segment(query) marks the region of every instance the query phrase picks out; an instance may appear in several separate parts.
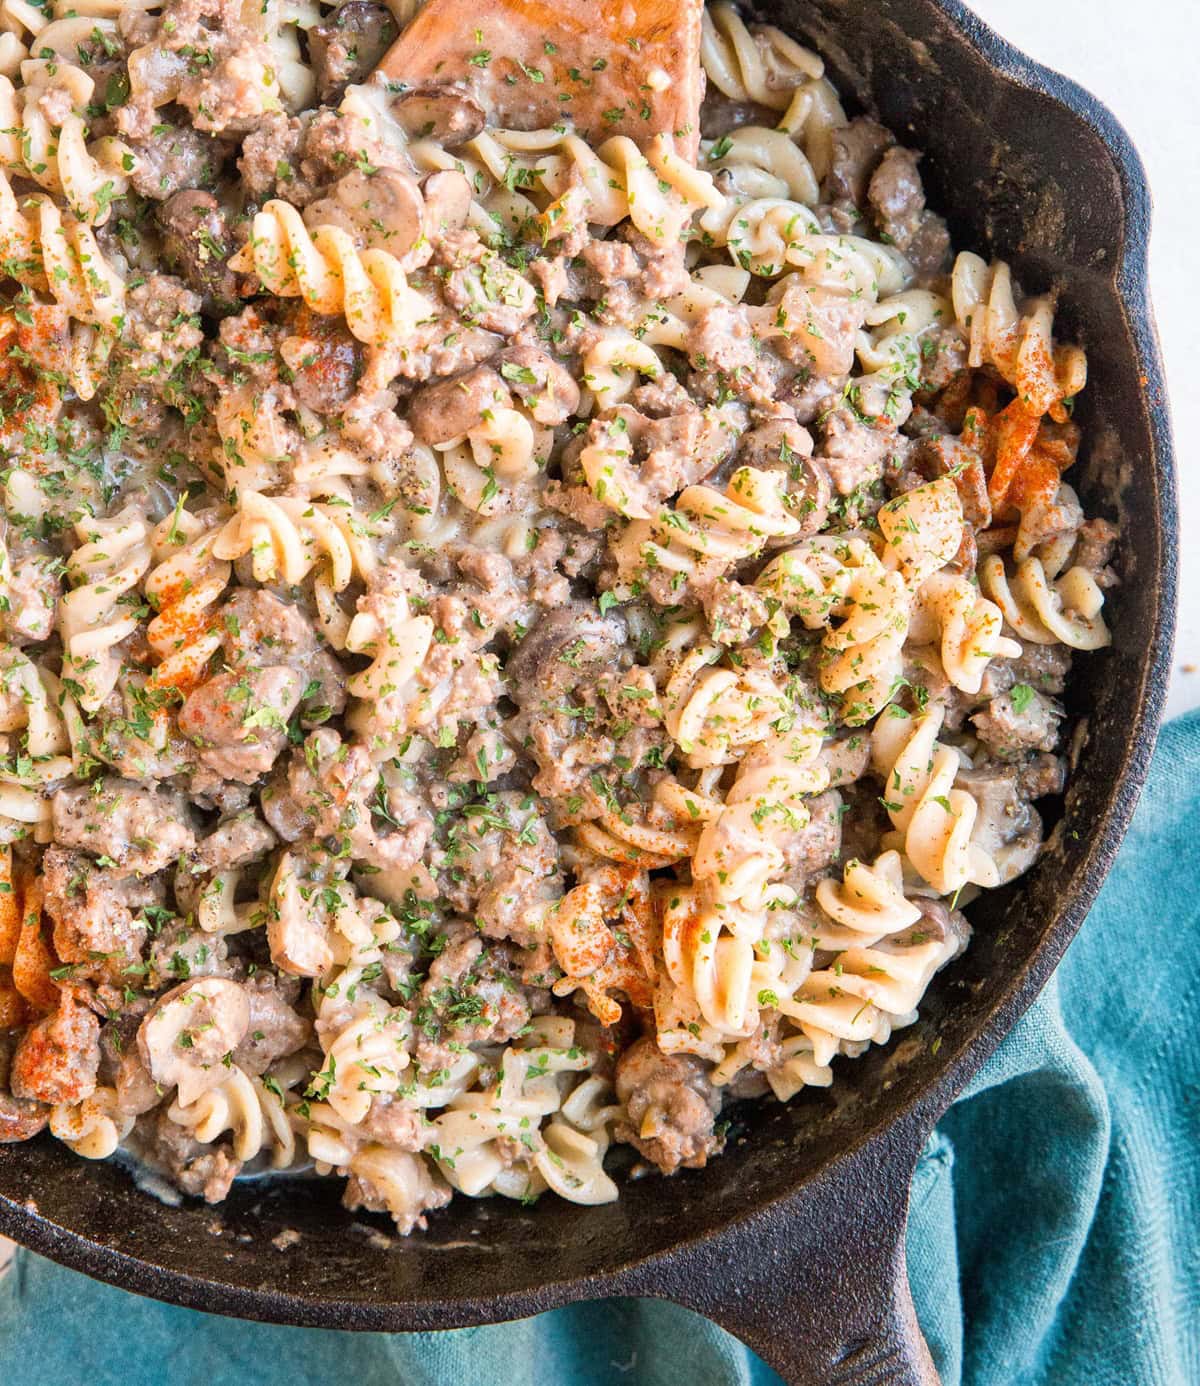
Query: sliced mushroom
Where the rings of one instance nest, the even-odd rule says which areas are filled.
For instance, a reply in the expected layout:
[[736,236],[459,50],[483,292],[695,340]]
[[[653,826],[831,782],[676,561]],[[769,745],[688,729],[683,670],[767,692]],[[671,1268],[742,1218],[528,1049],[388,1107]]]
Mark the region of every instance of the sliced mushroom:
[[412,396],[408,411],[408,421],[415,435],[422,441],[433,446],[448,443],[461,437],[481,422],[485,411],[509,403],[510,396],[505,382],[495,370],[485,366],[480,366],[447,380],[420,389]]
[[346,231],[362,246],[388,251],[410,269],[428,257],[428,251],[414,258],[413,251],[424,245],[425,213],[424,199],[415,179],[398,169],[383,167],[368,173],[356,169],[343,176],[329,195],[312,202],[303,212],[305,223],[311,229],[324,225],[332,225]]
[[544,614],[510,655],[504,672],[512,697],[524,706],[536,706],[540,700],[553,699],[569,688],[593,682],[601,667],[612,664],[628,635],[624,622],[614,616],[601,617],[596,607],[582,602],[573,602]]
[[315,913],[313,903],[319,892],[309,892],[313,899],[305,899],[301,889],[301,881],[293,852],[284,852],[272,885],[267,934],[272,961],[281,970],[294,976],[315,978],[327,971],[334,961],[323,918]]
[[342,177],[334,189],[334,195],[361,227],[369,242],[402,259],[421,237],[424,226],[424,201],[418,184],[412,177],[397,169],[384,167],[368,173],[356,169]]
[[411,138],[429,138],[449,148],[459,145],[481,133],[486,123],[484,108],[464,89],[455,85],[432,82],[414,85],[393,100],[393,114]]
[[367,0],[348,0],[322,22],[308,31],[309,52],[321,102],[333,104],[349,84],[365,81],[397,36],[398,28],[387,7]]
[[229,1073],[225,1061],[244,1039],[250,1023],[250,1002],[243,988],[233,980],[211,977],[185,983],[165,994],[147,1015],[138,1031],[138,1048],[151,1077],[164,1090],[177,1086],[180,1105],[189,1105],[206,1091],[220,1084]]

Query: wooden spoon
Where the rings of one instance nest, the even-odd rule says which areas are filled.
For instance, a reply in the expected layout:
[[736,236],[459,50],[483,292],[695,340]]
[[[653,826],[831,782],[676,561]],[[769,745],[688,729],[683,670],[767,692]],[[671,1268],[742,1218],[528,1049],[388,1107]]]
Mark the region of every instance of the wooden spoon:
[[591,143],[621,133],[642,144],[657,133],[674,134],[680,153],[694,159],[699,138],[699,106],[703,91],[700,47],[702,0],[494,0],[430,0],[387,53],[378,70],[390,82],[456,84],[470,92],[496,125],[527,130],[568,122]]

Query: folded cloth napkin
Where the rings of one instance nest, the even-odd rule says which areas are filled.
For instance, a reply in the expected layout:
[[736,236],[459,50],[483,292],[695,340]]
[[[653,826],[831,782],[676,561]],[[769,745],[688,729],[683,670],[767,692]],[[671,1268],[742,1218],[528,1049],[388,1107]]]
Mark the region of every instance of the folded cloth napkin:
[[[1133,828],[1101,897],[1050,985],[936,1130],[916,1172],[909,1228],[909,1267],[919,1315],[946,1386],[1196,1386],[1200,1381],[1200,899],[1192,815],[1200,809],[1200,713],[1167,726]],[[351,1380],[358,1386],[490,1386],[495,1381],[650,1386],[761,1386],[779,1379],[735,1339],[686,1311],[660,1302],[611,1301],[573,1307],[514,1324],[436,1334],[362,1335],[233,1322],[143,1300],[21,1252],[0,1288],[0,1380],[8,1386],[171,1382],[171,1386],[252,1386]]]

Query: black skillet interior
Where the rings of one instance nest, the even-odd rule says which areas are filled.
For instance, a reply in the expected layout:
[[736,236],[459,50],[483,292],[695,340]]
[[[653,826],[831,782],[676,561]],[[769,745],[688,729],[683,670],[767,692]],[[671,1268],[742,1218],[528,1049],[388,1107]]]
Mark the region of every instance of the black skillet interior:
[[[1113,118],[1074,85],[1023,60],[951,0],[779,0],[763,13],[822,52],[851,108],[872,111],[927,155],[924,170],[932,204],[949,215],[957,244],[1010,256],[1028,289],[1062,285],[1061,333],[1087,343],[1092,377],[1080,412],[1091,454],[1076,481],[1090,511],[1122,518],[1124,584],[1111,600],[1114,649],[1079,660],[1068,701],[1089,730],[1057,842],[1026,880],[974,905],[975,939],[969,951],[931,990],[920,1023],[887,1049],[839,1066],[836,1093],[808,1092],[787,1106],[765,1105],[740,1113],[729,1151],[703,1172],[631,1183],[615,1205],[586,1210],[548,1198],[536,1209],[459,1199],[422,1234],[399,1242],[341,1211],[331,1181],[240,1188],[222,1207],[167,1207],[140,1192],[116,1165],[85,1165],[45,1136],[29,1146],[0,1147],[0,1229],[56,1259],[132,1289],[219,1312],[341,1327],[439,1327],[525,1315],[555,1303],[607,1292],[671,1293],[704,1307],[763,1346],[740,1299],[762,1270],[745,1261],[716,1276],[703,1239],[754,1214],[755,1237],[738,1244],[738,1255],[775,1257],[809,1240],[813,1187],[843,1186],[842,1204],[865,1215],[880,1197],[902,1215],[908,1175],[923,1132],[1034,995],[1078,926],[1111,858],[1144,775],[1166,678],[1173,609],[1174,508],[1166,411],[1144,280],[1148,206],[1139,163]],[[854,1192],[835,1156],[849,1146],[874,1151],[872,1189]],[[793,1293],[785,1333],[809,1332],[816,1307]],[[300,1236],[286,1251],[272,1243],[287,1228]]]

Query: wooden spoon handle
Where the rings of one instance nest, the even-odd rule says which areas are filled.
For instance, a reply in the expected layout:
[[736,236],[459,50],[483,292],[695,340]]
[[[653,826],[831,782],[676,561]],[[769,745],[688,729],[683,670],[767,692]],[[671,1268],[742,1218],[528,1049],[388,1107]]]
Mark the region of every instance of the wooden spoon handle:
[[490,5],[484,0],[430,0],[385,56],[378,70],[390,81],[455,83],[466,87],[498,126],[536,130],[565,120],[592,143],[620,133],[643,143],[656,133],[674,133],[680,152],[692,158],[697,148],[702,78],[700,40],[703,0],[510,0]]

